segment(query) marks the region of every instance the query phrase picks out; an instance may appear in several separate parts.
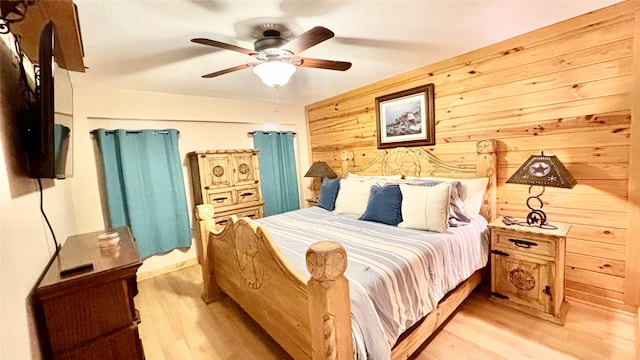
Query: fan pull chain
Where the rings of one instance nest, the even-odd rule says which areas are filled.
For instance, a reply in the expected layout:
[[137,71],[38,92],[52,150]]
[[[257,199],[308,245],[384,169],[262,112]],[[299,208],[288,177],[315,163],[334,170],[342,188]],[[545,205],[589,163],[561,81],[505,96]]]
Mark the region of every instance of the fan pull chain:
[[276,94],[276,100],[275,113],[279,113],[280,100],[279,91],[280,86],[274,86]]

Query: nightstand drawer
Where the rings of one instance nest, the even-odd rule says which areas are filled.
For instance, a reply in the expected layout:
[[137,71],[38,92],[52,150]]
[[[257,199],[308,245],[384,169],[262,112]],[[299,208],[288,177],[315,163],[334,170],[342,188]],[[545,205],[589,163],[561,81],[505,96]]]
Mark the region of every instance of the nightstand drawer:
[[555,257],[555,251],[556,243],[552,240],[546,239],[539,236],[535,237],[530,237],[523,233],[505,232],[496,229],[495,234],[496,236],[492,238],[492,248],[500,248],[509,251],[516,251],[531,254],[535,254],[552,257]]

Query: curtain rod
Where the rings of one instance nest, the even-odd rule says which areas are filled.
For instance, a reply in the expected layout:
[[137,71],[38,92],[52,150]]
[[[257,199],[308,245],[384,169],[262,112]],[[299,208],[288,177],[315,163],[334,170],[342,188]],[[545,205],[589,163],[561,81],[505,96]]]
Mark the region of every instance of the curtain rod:
[[[248,136],[253,136],[255,132],[261,132],[266,133],[271,131],[261,130],[254,130],[256,131],[248,132],[247,133]],[[298,134],[297,133],[292,131],[274,131],[272,132],[281,133],[286,133],[291,132],[294,136]]]
[[[139,134],[143,132],[143,130],[125,130],[126,135],[127,134]],[[157,134],[169,134],[169,131],[163,130],[156,130],[148,129],[151,131],[156,133]],[[113,134],[117,133],[117,130],[108,130],[104,132],[107,134]],[[98,131],[97,130],[93,130],[89,133],[94,134]],[[179,131],[175,131],[179,134],[181,132]]]
[[[243,125],[249,124],[253,125],[264,124],[263,122],[237,121],[206,120],[198,119],[167,119],[145,118],[119,117],[113,117],[105,116],[107,117],[95,116],[87,116],[86,118],[89,120],[121,120],[144,121],[175,121],[179,122],[182,121],[195,122],[210,123],[233,124],[238,124]],[[269,122],[269,124],[274,124],[286,126],[297,126],[293,123],[277,123]]]

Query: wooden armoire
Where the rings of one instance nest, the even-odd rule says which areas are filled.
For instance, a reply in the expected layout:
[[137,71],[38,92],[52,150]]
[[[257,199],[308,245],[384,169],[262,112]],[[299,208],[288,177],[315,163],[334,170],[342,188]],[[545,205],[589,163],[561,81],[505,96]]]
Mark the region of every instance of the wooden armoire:
[[260,183],[260,174],[257,149],[242,149],[240,150],[220,150],[192,151],[188,155],[191,171],[192,185],[194,197],[194,205],[207,204],[213,204],[215,211],[214,218],[217,225],[224,226],[231,215],[235,215],[239,217],[259,218],[263,216],[263,202]]

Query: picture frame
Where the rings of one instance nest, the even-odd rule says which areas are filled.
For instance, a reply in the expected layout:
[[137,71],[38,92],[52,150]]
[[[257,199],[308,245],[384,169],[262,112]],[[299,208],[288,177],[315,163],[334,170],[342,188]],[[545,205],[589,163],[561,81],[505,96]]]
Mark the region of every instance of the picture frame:
[[377,149],[385,148],[435,145],[435,120],[434,97],[434,83],[421,86],[375,98],[376,108],[377,140]]

